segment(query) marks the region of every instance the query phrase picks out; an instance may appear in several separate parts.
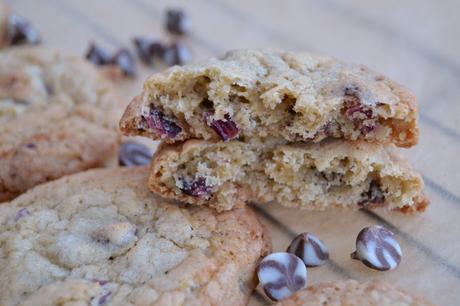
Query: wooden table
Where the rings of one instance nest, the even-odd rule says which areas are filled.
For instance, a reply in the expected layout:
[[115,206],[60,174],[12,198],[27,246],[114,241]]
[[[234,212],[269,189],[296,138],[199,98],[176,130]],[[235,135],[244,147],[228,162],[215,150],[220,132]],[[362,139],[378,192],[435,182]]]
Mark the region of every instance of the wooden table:
[[[420,99],[421,139],[418,147],[403,151],[425,178],[426,190],[432,204],[426,213],[409,217],[396,213],[353,211],[312,212],[292,210],[275,205],[255,206],[262,219],[270,228],[273,240],[274,250],[284,250],[293,236],[302,231],[311,231],[321,237],[331,249],[331,260],[325,267],[309,269],[309,284],[348,278],[363,280],[376,279],[385,280],[423,294],[439,305],[460,305],[460,299],[460,86],[460,23],[458,15],[460,4],[458,0],[439,1],[415,0],[398,1],[330,0],[279,1],[273,0],[202,0],[177,2],[138,0],[15,0],[9,2],[13,10],[27,17],[41,30],[46,45],[83,55],[91,39],[111,49],[123,46],[132,47],[131,40],[133,36],[148,35],[167,39],[162,26],[165,7],[182,7],[189,13],[193,22],[193,31],[187,40],[193,51],[194,61],[219,54],[229,49],[248,47],[270,47],[321,52],[351,62],[363,63],[390,76],[415,91]],[[354,239],[361,228],[371,224],[382,224],[395,232],[404,252],[402,264],[397,270],[390,272],[374,272],[348,256],[354,249]],[[117,82],[127,101],[141,89],[142,80],[155,69],[141,66],[139,78]],[[250,305],[268,304],[261,293],[255,293]]]

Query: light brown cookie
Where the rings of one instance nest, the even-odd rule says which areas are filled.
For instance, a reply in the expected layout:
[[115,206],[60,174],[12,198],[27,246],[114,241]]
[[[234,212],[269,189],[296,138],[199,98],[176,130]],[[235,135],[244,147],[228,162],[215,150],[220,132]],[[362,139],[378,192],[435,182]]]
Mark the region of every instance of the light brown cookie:
[[327,137],[395,144],[404,148],[417,144],[419,132],[417,122],[418,107],[416,97],[408,90],[390,79],[363,66],[343,63],[333,59],[308,53],[262,50],[239,50],[228,53],[221,59],[212,58],[202,63],[172,68],[152,76],[145,82],[143,92],[131,102],[120,122],[121,130],[128,135],[142,135],[172,143],[192,138],[217,139],[227,140],[236,138],[248,140],[257,137],[281,137],[289,141],[311,141],[318,142]]
[[384,147],[373,143],[332,140],[315,143],[286,144],[283,139],[252,139],[251,142],[232,141],[228,142],[208,142],[200,140],[189,140],[182,144],[162,145],[152,160],[151,174],[149,180],[150,189],[166,197],[180,200],[189,203],[210,205],[220,211],[239,207],[247,201],[254,201],[266,203],[274,200],[285,206],[320,210],[333,206],[358,209],[380,207],[409,211],[424,210],[429,203],[423,194],[423,182],[421,176],[410,168],[408,164],[398,156],[393,146]]
[[245,305],[256,284],[255,270],[259,259],[270,251],[270,241],[264,228],[250,208],[243,208],[220,214],[209,208],[179,205],[160,198],[149,191],[146,185],[148,167],[90,170],[38,186],[12,201],[0,206],[0,305],[114,305]]
[[123,103],[110,84],[92,66],[81,59],[40,48],[17,48],[0,52],[0,201],[7,200],[40,183],[90,168],[103,166],[115,157],[120,136],[117,130],[118,119],[123,109]]
[[435,305],[421,297],[411,294],[400,288],[380,281],[359,282],[354,280],[347,280],[321,284],[311,286],[308,288],[300,291],[291,297],[274,305],[279,306],[316,306],[320,305],[337,306],[433,306]]

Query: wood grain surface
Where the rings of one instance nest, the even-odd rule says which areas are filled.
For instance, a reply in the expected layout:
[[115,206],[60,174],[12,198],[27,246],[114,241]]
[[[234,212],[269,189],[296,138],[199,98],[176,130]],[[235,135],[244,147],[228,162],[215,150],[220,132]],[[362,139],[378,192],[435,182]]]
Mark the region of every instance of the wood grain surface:
[[[132,0],[15,0],[7,2],[14,11],[30,19],[42,31],[44,45],[83,55],[91,39],[112,50],[124,46],[132,48],[131,40],[135,36],[155,36],[166,40],[170,39],[163,29],[164,13],[167,7],[182,7],[191,17],[193,23],[192,32],[185,40],[192,50],[194,61],[221,54],[229,49],[253,47],[269,47],[297,50],[308,50],[327,54],[349,62],[361,63],[388,75],[413,90],[420,99],[421,139],[418,146],[403,152],[423,175],[426,183],[426,192],[432,203],[426,213],[407,217],[399,213],[359,211],[355,212],[341,211],[313,212],[292,210],[278,205],[254,206],[264,223],[268,225],[272,235],[274,250],[284,250],[293,236],[302,231],[310,231],[322,238],[331,250],[331,261],[323,267],[309,269],[309,284],[348,278],[363,280],[375,279],[388,281],[424,295],[439,305],[460,305],[460,55],[460,22],[458,16],[460,5],[458,0],[437,1],[417,0],[396,1],[332,0],[298,0],[288,1],[266,0],[204,0],[186,1]],[[372,224],[381,224],[394,231],[404,253],[402,263],[397,270],[390,272],[374,272],[348,256],[354,249],[355,237],[362,228]],[[147,67],[138,63],[139,75],[134,79],[117,81],[117,85],[124,95],[127,103],[139,91],[146,76],[165,67]],[[258,290],[251,300],[250,305],[270,304]]]

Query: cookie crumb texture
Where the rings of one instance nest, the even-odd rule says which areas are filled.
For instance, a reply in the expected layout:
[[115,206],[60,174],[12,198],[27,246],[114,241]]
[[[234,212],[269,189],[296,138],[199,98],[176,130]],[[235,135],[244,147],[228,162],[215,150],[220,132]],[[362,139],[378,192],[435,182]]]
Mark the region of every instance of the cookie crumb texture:
[[182,207],[176,203],[168,202],[152,194],[145,185],[148,175],[148,168],[119,168],[115,169],[93,170],[67,177],[36,187],[12,201],[0,206],[0,295],[0,304],[5,306],[20,305],[245,305],[256,284],[255,271],[258,260],[270,251],[270,243],[265,230],[251,210],[244,208],[218,214],[213,210],[202,207]]
[[251,139],[255,137],[280,137],[290,141],[311,141],[318,142],[325,138],[344,138],[348,140],[363,140],[382,143],[392,142],[398,146],[407,147],[415,145],[418,140],[417,112],[418,108],[415,96],[399,84],[363,66],[342,63],[330,58],[306,53],[259,50],[241,50],[228,53],[221,59],[211,59],[202,63],[173,68],[152,76],[145,82],[143,93],[134,99],[128,107],[120,123],[121,130],[128,135],[142,135],[172,143],[190,138],[217,139],[226,140],[238,138]]
[[391,209],[399,209],[406,212],[424,209],[428,203],[422,192],[423,182],[419,174],[413,171],[395,152],[393,147],[384,148],[377,144],[362,142],[344,142],[340,140],[325,141],[321,143],[285,144],[284,139],[254,140],[249,143],[237,141],[225,142],[209,142],[198,140],[190,140],[182,144],[162,145],[153,159],[149,185],[152,190],[165,196],[196,204],[206,204],[220,210],[228,210],[247,201],[268,202],[275,200],[283,206],[322,210],[331,206],[358,208],[385,207]]
[[115,157],[120,136],[117,131],[117,123],[123,108],[122,102],[109,83],[92,66],[81,59],[40,48],[17,47],[12,50],[3,51],[0,55],[0,201],[8,200],[36,185],[62,176],[91,168],[103,166]]
[[346,281],[341,281],[314,285],[308,288],[298,292],[290,298],[289,298],[274,305],[279,306],[315,306],[319,305],[342,306],[365,306],[367,305],[392,306],[396,305],[401,306],[433,306],[435,305],[419,296],[414,295],[403,290],[398,287],[379,281],[361,282],[350,280]]

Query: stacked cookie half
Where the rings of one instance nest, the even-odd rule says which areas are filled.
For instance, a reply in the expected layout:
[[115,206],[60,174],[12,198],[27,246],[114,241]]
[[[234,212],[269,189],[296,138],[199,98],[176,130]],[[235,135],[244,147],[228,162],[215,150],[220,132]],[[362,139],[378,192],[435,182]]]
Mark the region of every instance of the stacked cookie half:
[[415,96],[405,88],[390,79],[363,66],[343,63],[327,57],[306,53],[254,50],[239,50],[227,54],[221,59],[214,58],[199,64],[172,68],[151,77],[145,82],[143,92],[131,102],[121,120],[120,127],[125,134],[145,136],[163,142],[153,159],[148,183],[151,190],[167,197],[198,205],[206,204],[220,211],[242,206],[248,201],[267,202],[274,201],[286,206],[313,209],[324,209],[331,206],[358,208],[386,207],[407,212],[424,210],[429,203],[423,193],[423,179],[399,156],[397,147],[409,148],[417,143],[419,134],[417,119],[418,106]]

